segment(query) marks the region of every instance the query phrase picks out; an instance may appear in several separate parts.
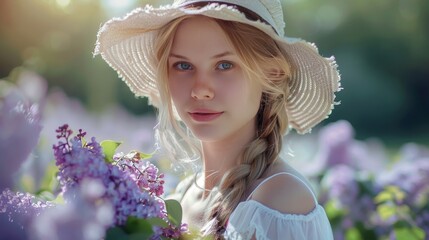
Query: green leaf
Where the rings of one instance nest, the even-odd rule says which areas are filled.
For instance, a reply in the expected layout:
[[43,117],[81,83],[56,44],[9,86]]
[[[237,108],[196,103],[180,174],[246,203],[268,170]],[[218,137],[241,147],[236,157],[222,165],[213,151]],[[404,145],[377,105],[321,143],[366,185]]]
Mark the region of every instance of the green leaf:
[[386,186],[384,190],[378,194],[377,195],[374,200],[376,204],[390,201],[395,201],[399,202],[403,200],[406,196],[405,192],[401,190],[398,186],[392,185],[388,185],[390,186]]
[[140,155],[141,159],[148,159],[152,158],[152,157],[154,153],[148,153],[138,152]]
[[423,230],[417,227],[411,227],[409,228],[396,228],[395,227],[394,232],[397,240],[398,239],[417,240],[421,240],[425,239],[425,234]]
[[398,186],[392,185],[390,185],[386,187],[386,190],[391,193],[396,201],[402,201],[406,196],[405,192],[401,190]]
[[109,163],[112,163],[113,161],[113,154],[114,156],[116,149],[123,143],[111,140],[105,140],[100,143],[100,144],[103,149],[103,152],[105,156],[105,161]]
[[331,200],[327,202],[324,207],[325,207],[325,209],[326,213],[330,220],[332,219],[339,218],[340,218],[345,214],[344,209],[341,209],[337,207],[334,200]]
[[384,191],[383,191],[376,195],[376,196],[374,200],[376,204],[377,204],[385,202],[391,201],[393,200],[393,196],[390,192]]
[[164,219],[160,218],[149,218],[151,219],[146,219],[148,223],[149,223],[153,226],[168,227],[168,225],[167,223]]
[[166,207],[169,220],[175,225],[178,226],[180,226],[182,221],[182,209],[180,204],[177,200],[169,199],[167,200],[165,200]]
[[41,192],[48,191],[53,192],[58,188],[59,182],[56,176],[57,176],[59,170],[57,166],[55,165],[54,161],[51,161],[45,169],[45,172],[41,182],[39,192]]
[[106,235],[105,240],[129,240],[129,238],[128,236],[121,228],[117,227],[111,227],[106,231]]
[[128,217],[127,221],[124,228],[126,232],[131,234],[138,233],[144,234],[150,236],[154,233],[152,227],[151,223],[149,223],[146,219],[142,219],[134,217]]
[[357,228],[354,227],[349,229],[346,232],[346,238],[344,239],[351,240],[363,240],[359,231]]
[[143,240],[148,239],[154,234],[152,233],[136,233],[129,235],[129,239],[132,240]]
[[131,159],[134,161],[139,161],[144,159],[148,159],[152,157],[153,155],[153,153],[151,154],[144,153],[139,151],[134,150],[125,155],[126,158]]
[[63,194],[58,194],[54,200],[52,200],[52,203],[55,203],[56,205],[61,204],[65,204],[65,200],[64,199]]
[[52,192],[44,190],[39,190],[39,191],[35,193],[35,197],[36,196],[44,200],[48,201],[52,201],[56,199],[56,197]]
[[386,220],[390,218],[396,214],[396,206],[395,206],[388,204],[382,204],[384,205],[377,206],[377,211],[380,216],[382,220]]

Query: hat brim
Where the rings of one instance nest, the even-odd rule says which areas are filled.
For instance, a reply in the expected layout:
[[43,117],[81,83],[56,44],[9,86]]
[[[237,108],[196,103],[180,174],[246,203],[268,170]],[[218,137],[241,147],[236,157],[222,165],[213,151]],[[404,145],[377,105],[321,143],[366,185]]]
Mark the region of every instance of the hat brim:
[[94,55],[100,54],[105,61],[115,70],[136,96],[147,97],[154,106],[158,106],[160,101],[159,94],[156,84],[156,71],[157,61],[155,56],[154,47],[158,31],[163,26],[172,20],[185,15],[201,15],[213,18],[244,23],[256,27],[274,39],[287,53],[294,70],[289,83],[290,90],[286,106],[290,126],[303,135],[324,119],[328,117],[334,107],[335,93],[340,90],[340,78],[334,58],[325,58],[320,55],[315,45],[299,39],[291,39],[277,35],[271,26],[260,21],[249,20],[237,10],[229,6],[216,4],[211,4],[199,9],[187,9],[172,5],[155,8],[148,6],[136,9],[123,18],[113,18],[102,26],[98,33]]

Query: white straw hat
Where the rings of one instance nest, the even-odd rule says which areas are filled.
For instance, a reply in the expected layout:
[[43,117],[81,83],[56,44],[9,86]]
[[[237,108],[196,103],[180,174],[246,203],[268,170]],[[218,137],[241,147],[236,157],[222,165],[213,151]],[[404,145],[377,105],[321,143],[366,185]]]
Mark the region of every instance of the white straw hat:
[[[137,8],[122,18],[114,18],[105,23],[99,30],[94,55],[101,54],[102,58],[113,68],[126,83],[135,95],[148,97],[151,103],[156,106],[159,101],[159,92],[156,86],[156,76],[157,62],[154,50],[154,45],[159,28],[174,19],[186,15],[202,15],[223,20],[241,22],[256,27],[270,36],[288,53],[290,61],[294,68],[290,81],[290,90],[286,106],[290,126],[303,135],[324,119],[328,117],[334,106],[335,92],[340,91],[340,78],[334,57],[326,58],[320,56],[315,45],[299,39],[292,39],[284,37],[284,30],[285,26],[281,4],[278,0],[224,0],[220,1],[188,0],[175,0],[173,4],[156,8],[149,6],[142,8]],[[248,18],[236,8],[243,8],[258,15],[260,19],[253,20]],[[207,4],[199,9],[185,7],[191,4]]]

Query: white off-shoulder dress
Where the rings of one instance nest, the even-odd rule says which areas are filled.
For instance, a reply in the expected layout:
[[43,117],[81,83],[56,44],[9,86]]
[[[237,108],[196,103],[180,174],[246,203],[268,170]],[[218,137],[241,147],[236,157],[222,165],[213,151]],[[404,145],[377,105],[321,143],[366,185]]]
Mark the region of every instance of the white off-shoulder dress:
[[[318,204],[317,199],[311,188],[302,180],[298,177],[290,173],[282,172],[273,175],[267,178],[258,185],[248,197],[246,201],[241,202],[231,214],[224,235],[225,239],[251,240],[253,236],[258,240],[333,240],[332,228],[325,212],[322,206]],[[301,181],[311,192],[313,196],[315,204],[315,208],[307,214],[294,214],[282,213],[266,206],[257,201],[251,199],[251,197],[258,188],[271,179],[282,174],[287,174]],[[179,201],[192,184],[191,177],[181,182],[176,190],[175,197]]]
[[[232,213],[229,219],[225,234],[225,239],[251,240],[254,235],[257,240],[333,240],[332,228],[325,212],[322,206],[318,204],[316,196],[308,185],[298,177],[292,174],[285,172],[281,172],[273,175],[261,182],[250,195],[247,200],[240,203]],[[305,215],[297,214],[292,214],[282,213],[272,209],[254,200],[250,199],[253,193],[258,188],[267,181],[281,174],[287,174],[292,176],[302,182],[311,190],[315,203],[315,208],[309,213]]]

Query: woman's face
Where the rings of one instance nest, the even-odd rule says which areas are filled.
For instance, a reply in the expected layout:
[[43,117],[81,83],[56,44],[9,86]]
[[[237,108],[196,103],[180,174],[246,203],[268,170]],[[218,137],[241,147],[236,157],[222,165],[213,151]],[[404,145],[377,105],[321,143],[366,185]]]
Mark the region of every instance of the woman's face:
[[244,73],[242,64],[234,49],[219,25],[208,17],[197,16],[184,20],[178,27],[173,43],[168,62],[169,78],[168,82],[172,99],[180,117],[191,130],[196,137],[203,141],[220,141],[235,137],[239,134],[254,135],[256,128],[256,115],[259,108],[262,91],[262,87],[254,81],[249,81]]

